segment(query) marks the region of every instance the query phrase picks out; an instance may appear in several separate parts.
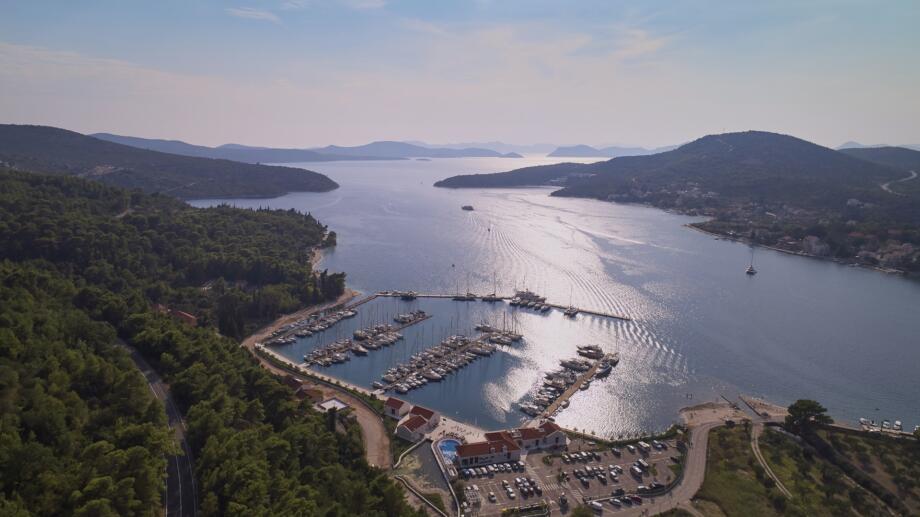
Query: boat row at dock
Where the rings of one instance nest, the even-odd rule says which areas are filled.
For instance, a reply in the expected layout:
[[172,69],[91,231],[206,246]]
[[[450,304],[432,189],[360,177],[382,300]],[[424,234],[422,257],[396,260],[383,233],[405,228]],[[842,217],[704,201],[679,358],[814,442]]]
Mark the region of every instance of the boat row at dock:
[[403,339],[403,335],[399,333],[393,325],[387,324],[379,324],[354,331],[353,338],[344,338],[315,349],[304,356],[304,360],[307,365],[313,365],[328,366],[345,362],[351,359],[351,355],[364,356],[371,351],[390,346]]
[[461,369],[480,358],[492,355],[496,350],[496,346],[487,342],[482,338],[474,340],[466,336],[454,335],[443,340],[440,344],[415,354],[407,361],[388,369],[382,377],[382,381],[373,382],[374,388],[387,390],[392,389],[402,394],[421,387],[430,382],[439,382],[452,373]]
[[[859,421],[860,426],[863,430],[871,432],[903,432],[903,425],[900,420],[896,420],[893,422],[887,419],[877,423],[875,420],[866,418],[860,418]],[[916,431],[920,426],[916,426],[914,430]]]
[[530,416],[548,415],[569,406],[568,398],[577,390],[587,390],[593,380],[608,376],[619,361],[618,353],[605,354],[598,345],[578,346],[579,357],[561,360],[559,370],[546,373],[542,384],[531,403],[523,405],[519,409]]
[[308,337],[316,333],[323,332],[342,320],[354,317],[358,314],[355,310],[341,310],[339,311],[323,314],[314,314],[308,317],[289,324],[273,332],[270,339],[263,344],[269,346],[276,345],[291,344],[295,342],[297,338]]
[[549,312],[552,308],[552,306],[546,303],[546,298],[528,290],[524,290],[522,291],[516,291],[514,295],[509,302],[510,305],[516,307],[533,309],[533,310],[541,312]]

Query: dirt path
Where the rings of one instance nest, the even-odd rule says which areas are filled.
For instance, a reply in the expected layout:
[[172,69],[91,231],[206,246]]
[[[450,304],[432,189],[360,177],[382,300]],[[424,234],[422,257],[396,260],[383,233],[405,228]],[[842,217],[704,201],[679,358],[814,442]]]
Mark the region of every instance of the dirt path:
[[[381,416],[366,405],[346,389],[320,382],[311,381],[307,378],[302,377],[309,384],[320,389],[328,397],[335,396],[354,409],[357,422],[361,429],[368,463],[383,469],[389,469],[392,463],[389,434]],[[241,345],[257,358],[262,366],[274,374],[283,377],[291,372],[277,366],[255,353],[255,344],[266,340],[275,330],[319,311],[345,303],[355,298],[359,293],[349,289],[334,301],[304,309],[281,317],[244,340]]]

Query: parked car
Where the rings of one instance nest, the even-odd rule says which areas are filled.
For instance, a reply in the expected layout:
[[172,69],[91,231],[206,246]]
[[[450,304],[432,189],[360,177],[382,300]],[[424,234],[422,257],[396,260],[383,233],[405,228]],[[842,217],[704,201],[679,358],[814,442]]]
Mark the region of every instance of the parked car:
[[488,495],[488,499],[490,502],[495,503],[497,502],[497,498],[495,494],[495,493],[490,491]]

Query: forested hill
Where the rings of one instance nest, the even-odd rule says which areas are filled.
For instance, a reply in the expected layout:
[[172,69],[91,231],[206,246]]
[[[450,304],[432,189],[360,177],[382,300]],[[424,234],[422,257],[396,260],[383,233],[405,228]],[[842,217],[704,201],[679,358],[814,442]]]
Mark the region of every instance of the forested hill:
[[841,207],[849,198],[886,201],[878,183],[898,178],[900,174],[890,168],[857,159],[843,153],[786,135],[751,131],[707,136],[672,151],[644,157],[623,157],[593,165],[589,170],[595,175],[559,191],[554,195],[605,198],[612,196],[629,196],[633,194],[656,193],[662,198],[676,198],[680,191],[695,187],[728,199],[793,203],[802,208]]
[[337,184],[323,174],[296,168],[250,164],[226,160],[183,156],[132,147],[102,140],[70,131],[46,126],[0,125],[0,166],[33,172],[74,175],[125,188],[136,188],[148,193],[158,192],[181,198],[274,197],[296,191],[327,191],[337,188]]
[[[310,405],[297,402],[291,390],[259,366],[237,341],[217,334],[237,336],[284,311],[337,296],[343,290],[344,276],[311,272],[309,248],[322,242],[325,230],[313,217],[293,211],[245,210],[226,207],[197,209],[165,196],[134,193],[77,178],[0,170],[0,441],[0,515],[158,515],[164,477],[163,455],[171,449],[162,409],[127,356],[113,347],[116,335],[133,344],[165,379],[186,419],[202,515],[404,515],[413,513],[405,504],[401,488],[365,462],[357,429],[338,434]],[[152,310],[155,303],[193,313],[200,325],[195,328]]]
[[723,199],[789,202],[805,208],[841,205],[851,198],[889,202],[878,184],[900,177],[900,173],[887,166],[871,163],[791,136],[762,132],[750,131],[707,136],[670,151],[647,156],[618,157],[607,161],[584,165],[567,163],[521,169],[503,173],[451,177],[435,184],[444,187],[493,187],[550,184],[561,184],[566,186],[552,195],[631,200],[647,199],[653,204],[671,207],[683,191],[696,190],[710,192]]
[[550,165],[528,167],[506,172],[482,174],[459,175],[435,182],[434,187],[453,188],[502,188],[511,187],[534,186],[563,183],[570,178],[579,178],[587,169],[585,164],[573,163],[562,163]]

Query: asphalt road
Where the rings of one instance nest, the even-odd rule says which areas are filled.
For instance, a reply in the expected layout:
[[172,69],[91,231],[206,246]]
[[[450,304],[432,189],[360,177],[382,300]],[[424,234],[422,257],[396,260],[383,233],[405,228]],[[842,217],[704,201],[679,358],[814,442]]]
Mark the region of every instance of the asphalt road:
[[189,517],[196,517],[198,508],[197,491],[194,475],[194,466],[190,448],[185,438],[186,427],[180,411],[169,393],[169,387],[165,384],[157,373],[133,347],[123,342],[119,343],[128,350],[133,361],[145,377],[152,392],[164,405],[169,427],[174,430],[174,435],[184,454],[167,457],[167,490],[165,508],[166,516]]

